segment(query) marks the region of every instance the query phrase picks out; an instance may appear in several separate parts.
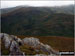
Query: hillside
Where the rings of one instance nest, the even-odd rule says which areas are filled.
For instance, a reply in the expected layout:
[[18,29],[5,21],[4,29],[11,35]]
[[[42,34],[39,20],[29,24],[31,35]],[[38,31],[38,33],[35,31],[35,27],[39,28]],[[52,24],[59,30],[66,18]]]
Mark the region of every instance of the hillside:
[[[1,15],[1,27],[2,31],[0,32],[2,32],[15,35],[19,35],[32,36],[66,36],[73,37],[74,35],[74,15],[66,13],[61,13],[63,12],[57,13],[52,10],[52,8],[48,8],[44,9],[46,8],[36,7],[19,7],[19,8],[8,13],[4,14]],[[8,30],[9,28],[9,32]]]

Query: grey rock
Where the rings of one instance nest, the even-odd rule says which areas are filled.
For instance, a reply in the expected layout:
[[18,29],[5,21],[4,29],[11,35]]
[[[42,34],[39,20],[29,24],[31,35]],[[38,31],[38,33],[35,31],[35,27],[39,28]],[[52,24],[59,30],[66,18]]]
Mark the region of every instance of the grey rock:
[[[19,47],[24,44],[26,44],[32,47],[34,47],[36,52],[39,52],[41,50],[45,52],[48,52],[49,56],[51,54],[57,54],[59,52],[57,52],[51,48],[52,47],[46,44],[41,43],[38,38],[31,37],[27,37],[22,40],[16,36],[12,35],[9,35],[5,33],[0,33],[0,40],[1,38],[4,42],[6,49],[10,48],[9,52],[10,50],[10,54],[8,55],[13,56],[11,55],[15,56],[13,55],[20,55],[18,56],[22,55],[20,56],[25,56],[25,53],[19,50],[21,49]],[[44,55],[42,54],[38,55],[40,56]],[[38,48],[39,46],[39,50]],[[36,54],[36,56],[37,56],[37,55]]]
[[9,52],[10,50],[10,54],[8,55],[13,56],[11,55],[15,56],[18,55],[19,56],[23,56],[23,52],[21,52],[19,46],[19,42],[21,42],[21,39],[19,38],[16,37],[18,36],[10,35],[9,35],[5,33],[1,33],[0,36],[0,37],[4,43],[6,45],[4,45],[6,49],[10,48]]
[[39,39],[32,37],[28,38],[24,38],[23,41],[24,43],[34,47],[37,47],[40,43]]

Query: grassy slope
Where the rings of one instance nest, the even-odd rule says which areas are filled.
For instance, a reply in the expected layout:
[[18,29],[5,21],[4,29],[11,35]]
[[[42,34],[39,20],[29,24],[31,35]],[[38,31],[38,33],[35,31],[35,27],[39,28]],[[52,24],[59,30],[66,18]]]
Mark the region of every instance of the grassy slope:
[[[21,8],[19,9],[18,9],[6,14],[2,14],[1,19],[1,28],[2,32],[14,35],[18,35],[33,36],[68,36],[69,38],[69,36],[73,37],[74,35],[74,15],[67,14],[61,13],[54,13],[52,10],[48,11],[47,9],[47,11],[39,9],[40,8],[36,9],[38,8]],[[9,28],[9,32],[8,30]]]
[[[39,38],[41,42],[45,43],[43,44],[48,44],[49,45],[54,49],[58,51],[74,51],[74,38],[63,37],[57,36],[58,37],[54,36],[42,37],[38,37],[40,36],[36,37],[37,38]],[[17,36],[21,38],[22,38],[22,39],[26,37],[27,36]]]

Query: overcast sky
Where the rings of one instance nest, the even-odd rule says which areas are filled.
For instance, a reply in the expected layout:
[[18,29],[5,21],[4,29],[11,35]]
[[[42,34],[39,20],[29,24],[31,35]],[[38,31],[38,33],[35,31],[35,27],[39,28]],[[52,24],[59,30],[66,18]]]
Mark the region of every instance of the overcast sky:
[[67,5],[74,4],[74,1],[1,1],[1,8],[5,8],[17,6],[23,5],[34,6],[38,6],[36,7],[43,6],[58,6]]

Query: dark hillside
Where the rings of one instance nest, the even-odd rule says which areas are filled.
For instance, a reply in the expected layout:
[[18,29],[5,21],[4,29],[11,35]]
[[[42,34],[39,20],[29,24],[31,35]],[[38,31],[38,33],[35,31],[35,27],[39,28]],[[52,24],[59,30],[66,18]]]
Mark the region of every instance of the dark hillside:
[[[33,7],[28,7],[24,8],[26,7],[22,7],[20,8],[15,10],[11,12],[6,14],[2,14],[1,21],[2,19],[1,23],[2,25],[1,29],[2,27],[2,32],[4,32],[10,34],[19,35],[34,36],[69,36],[73,37],[74,35],[74,15],[70,14],[60,13],[54,13],[51,9],[48,13],[48,10],[42,10],[38,7],[39,8]],[[9,28],[9,32],[8,30]]]

